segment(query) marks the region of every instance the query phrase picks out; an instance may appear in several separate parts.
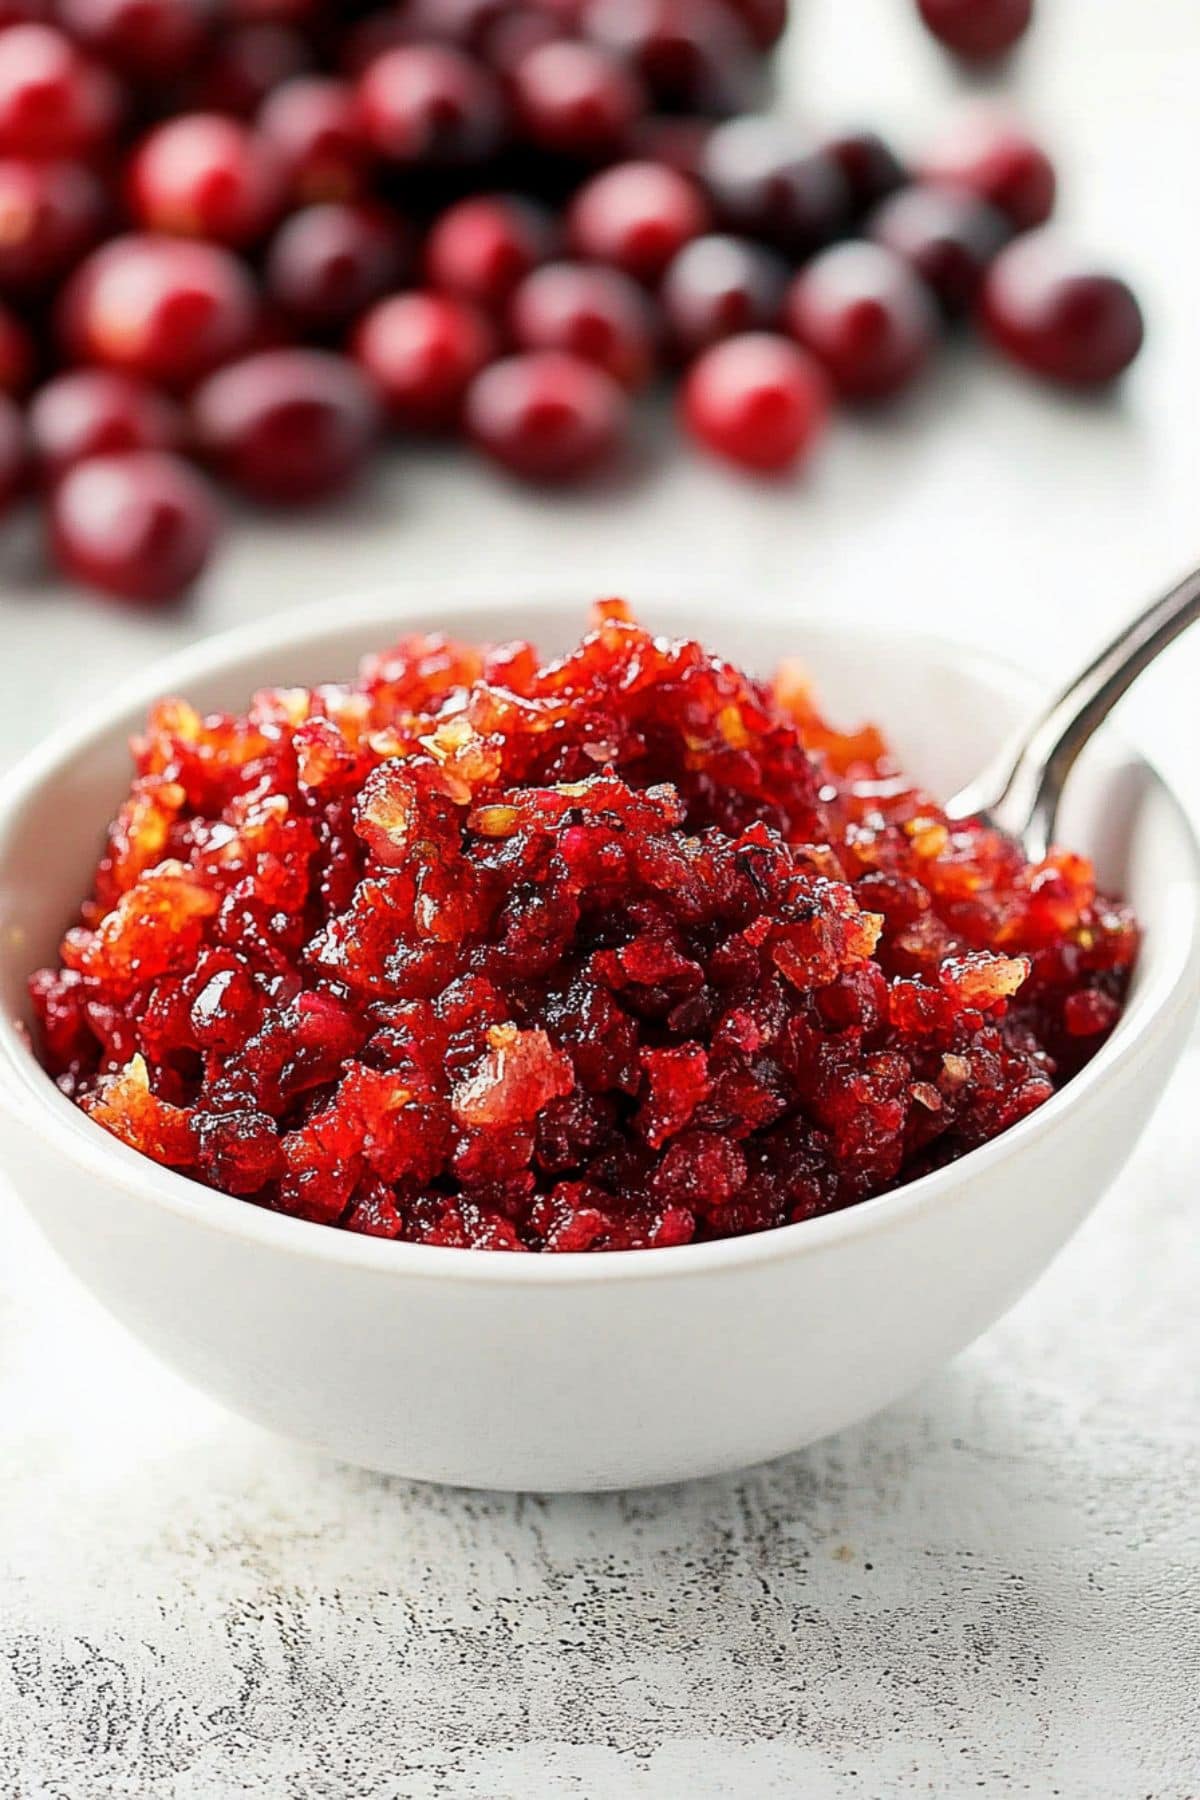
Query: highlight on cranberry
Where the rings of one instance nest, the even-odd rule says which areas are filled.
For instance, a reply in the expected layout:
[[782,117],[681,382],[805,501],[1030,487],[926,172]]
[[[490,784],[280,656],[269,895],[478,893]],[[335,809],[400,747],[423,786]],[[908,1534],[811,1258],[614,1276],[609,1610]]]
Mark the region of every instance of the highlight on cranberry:
[[[954,115],[910,158],[863,118],[817,134],[767,104],[771,55],[787,24],[788,0],[354,0],[252,0],[42,0],[0,11],[0,396],[17,408],[4,427],[3,505],[40,501],[50,519],[44,542],[60,570],[132,600],[169,599],[168,571],[192,580],[196,557],[161,558],[151,581],[124,556],[81,556],[56,487],[89,459],[147,453],[150,463],[121,466],[124,489],[142,466],[167,490],[156,455],[190,458],[243,493],[309,505],[362,476],[383,433],[401,442],[448,434],[526,483],[559,485],[601,477],[642,427],[646,395],[677,386],[671,417],[716,460],[776,477],[817,455],[837,405],[889,401],[920,379],[949,331],[978,327],[1006,359],[1060,387],[1113,381],[1138,351],[1142,318],[1126,285],[1056,250],[1056,275],[1021,243],[1055,208],[1056,170],[1039,138],[993,102]],[[1029,23],[1031,0],[915,0],[927,22],[960,57],[998,56]]]
[[[352,682],[256,693],[244,714],[201,715],[181,697],[159,701],[134,746],[135,773],[59,962],[30,980],[42,1062],[63,1093],[124,1144],[227,1195],[324,1226],[429,1245],[524,1253],[619,1251],[674,1246],[795,1224],[885,1193],[986,1143],[1038,1109],[1096,1053],[1121,1013],[1139,938],[1130,909],[1098,891],[1089,862],[1063,848],[1030,866],[1016,843],[981,823],[950,823],[933,797],[904,777],[875,728],[840,731],[823,720],[798,662],[763,680],[690,641],[653,636],[610,600],[576,649],[549,662],[529,643],[478,646],[414,635],[367,659]],[[59,495],[106,462],[72,470]]]

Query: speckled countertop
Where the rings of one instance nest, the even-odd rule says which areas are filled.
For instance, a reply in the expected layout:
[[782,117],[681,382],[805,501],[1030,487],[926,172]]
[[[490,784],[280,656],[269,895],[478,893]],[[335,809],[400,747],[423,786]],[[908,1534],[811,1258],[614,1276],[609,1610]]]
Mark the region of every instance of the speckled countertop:
[[[1200,1045],[1194,1044],[1119,1185],[1033,1293],[949,1369],[872,1423],[767,1469],[684,1488],[579,1499],[500,1498],[416,1487],[331,1465],[233,1420],[156,1367],[62,1273],[0,1178],[0,1800],[496,1800],[938,1796],[1191,1800],[1200,1792],[1200,1313],[1197,1309]],[[244,530],[191,609],[166,618],[121,614],[38,583],[19,535],[0,546],[0,768],[126,665],[245,616],[377,581],[591,573],[598,591],[756,587],[799,613],[913,620],[1064,674],[1131,606],[1197,558],[1200,247],[1185,186],[1200,159],[1200,38],[1194,0],[1045,0],[1040,35],[1007,78],[1060,149],[1069,225],[1132,270],[1149,302],[1151,343],[1124,396],[1111,406],[1069,405],[966,356],[951,356],[898,419],[841,426],[821,467],[794,489],[764,491],[667,452],[620,491],[539,504],[452,457],[399,458],[342,515]],[[918,130],[955,82],[900,0],[799,0],[788,75],[798,104]],[[1200,813],[1195,754],[1197,644],[1184,644],[1127,704],[1127,719]]]

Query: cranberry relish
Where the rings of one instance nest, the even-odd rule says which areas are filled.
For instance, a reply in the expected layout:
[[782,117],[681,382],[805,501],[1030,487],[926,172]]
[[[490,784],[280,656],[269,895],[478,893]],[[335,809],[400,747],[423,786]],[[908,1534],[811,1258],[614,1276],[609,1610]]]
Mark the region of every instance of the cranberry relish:
[[546,664],[526,642],[483,649],[417,636],[368,661],[353,684],[259,693],[245,716],[201,717],[180,699],[158,703],[135,749],[137,772],[61,961],[31,981],[45,1064],[66,1094],[126,1144],[217,1188],[304,1219],[412,1242],[506,1250],[582,1251],[660,1246],[761,1230],[850,1205],[960,1156],[1029,1114],[1094,1053],[1119,1015],[1139,936],[1130,911],[1097,895],[1088,862],[1067,852],[1030,867],[1012,842],[977,824],[951,824],[928,796],[902,779],[875,730],[843,736],[821,722],[795,665],[766,686],[693,643],[653,637],[609,602],[575,652]]

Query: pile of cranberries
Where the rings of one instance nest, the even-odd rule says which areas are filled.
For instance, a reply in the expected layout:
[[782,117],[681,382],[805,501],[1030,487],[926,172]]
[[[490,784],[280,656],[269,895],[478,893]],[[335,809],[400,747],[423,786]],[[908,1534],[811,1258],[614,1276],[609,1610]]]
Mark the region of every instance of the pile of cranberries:
[[835,405],[886,401],[919,377],[949,322],[973,313],[1002,354],[1050,380],[1085,386],[1112,380],[1138,352],[1143,326],[1129,288],[1030,231],[1051,214],[1056,176],[1042,149],[1006,117],[973,110],[930,147],[912,173],[872,131],[815,139],[760,108],[787,0],[406,0],[386,6],[314,0],[8,0],[0,19],[0,505],[35,486],[44,494],[50,550],[61,569],[107,592],[152,602],[181,591],[206,563],[221,523],[208,471],[259,503],[308,506],[352,482],[381,434],[459,433],[511,473],[536,482],[574,482],[616,458],[632,426],[631,399],[664,374],[678,374],[684,427],[708,451],[747,470],[778,471],[800,464],[820,438]]

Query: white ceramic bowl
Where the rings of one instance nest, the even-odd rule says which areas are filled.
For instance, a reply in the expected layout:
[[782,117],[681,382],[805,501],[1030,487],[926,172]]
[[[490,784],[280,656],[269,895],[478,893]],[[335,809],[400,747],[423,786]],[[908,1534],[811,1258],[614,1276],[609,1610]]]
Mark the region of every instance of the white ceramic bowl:
[[[529,634],[553,650],[577,637],[585,603],[397,601],[393,594],[269,621],[201,645],[151,671],[100,716],[55,738],[6,781],[0,815],[0,1096],[4,1165],[49,1239],[109,1310],[181,1374],[252,1419],[352,1462],[420,1478],[493,1488],[593,1489],[687,1478],[774,1457],[863,1418],[901,1394],[993,1322],[1047,1265],[1124,1163],[1181,1047],[1200,988],[1197,845],[1178,806],[1149,767],[1109,732],[1095,742],[1072,782],[1061,835],[1096,858],[1103,880],[1133,899],[1147,930],[1129,1006],[1113,1037],[1076,1081],[1011,1132],[949,1168],[837,1215],[734,1241],[624,1254],[525,1258],[375,1241],[272,1214],[189,1181],[122,1147],[62,1098],[35,1063],[20,1029],[26,975],[53,951],[89,880],[101,834],[128,781],[127,738],[159,692],[183,692],[203,706],[239,705],[257,685],[312,682],[350,673],[360,655],[398,630],[431,625],[473,638]],[[806,659],[834,718],[881,720],[912,771],[941,793],[954,790],[1029,712],[1030,683],[964,650],[921,637],[791,621],[739,597],[725,605],[647,606],[648,623],[691,632],[764,673],[785,653]]]

